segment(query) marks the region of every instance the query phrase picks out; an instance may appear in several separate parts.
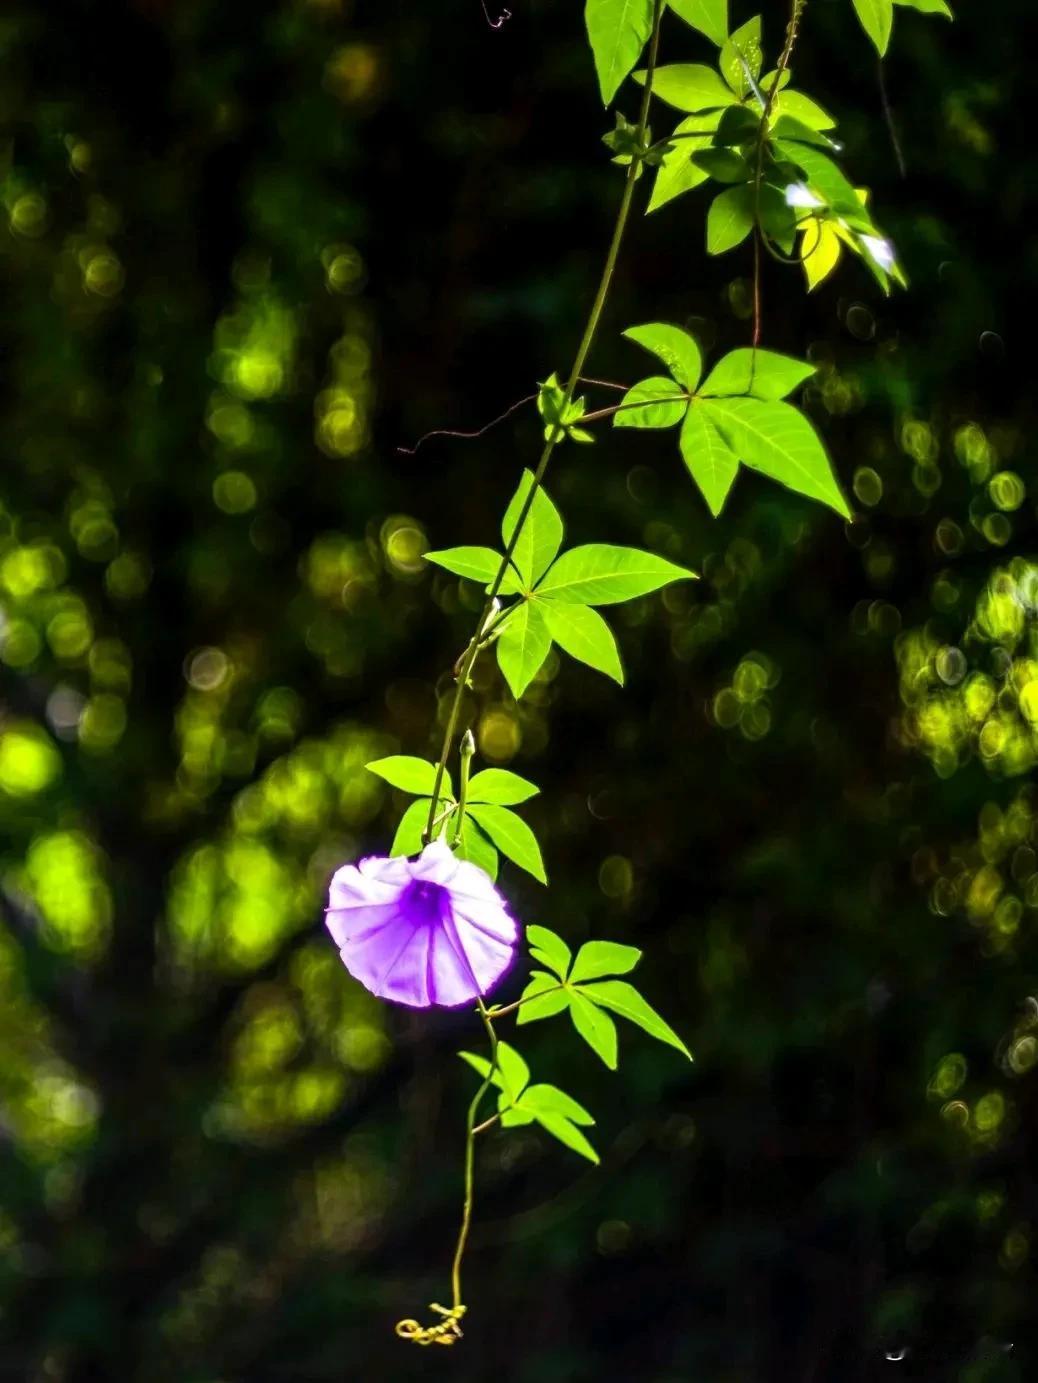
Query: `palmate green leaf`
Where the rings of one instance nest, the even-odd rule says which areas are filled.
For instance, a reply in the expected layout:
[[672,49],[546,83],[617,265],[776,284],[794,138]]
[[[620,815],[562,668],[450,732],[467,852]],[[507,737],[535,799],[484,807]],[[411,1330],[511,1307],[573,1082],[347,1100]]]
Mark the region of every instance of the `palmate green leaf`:
[[763,64],[762,29],[760,16],[756,16],[735,30],[722,46],[719,63],[722,76],[738,97],[742,99],[752,91],[751,77],[754,82],[760,75]]
[[498,852],[470,817],[466,814],[456,846],[455,852],[458,858],[469,861],[482,869],[492,880],[496,880],[498,873]]
[[613,416],[613,426],[619,428],[661,429],[679,424],[689,401],[680,394],[680,386],[672,379],[657,376],[644,379],[628,390],[621,401],[620,408]]
[[506,807],[484,804],[472,804],[467,810],[501,853],[532,875],[542,883],[547,883],[540,847],[532,830],[518,815]]
[[702,373],[702,358],[698,344],[689,332],[671,324],[655,322],[626,328],[623,335],[656,356],[665,366],[676,381],[690,393],[696,389]]
[[559,1141],[597,1166],[600,1161],[599,1156],[584,1134],[568,1119],[556,1113],[547,1111],[533,1115],[535,1119],[545,1130]]
[[545,598],[541,604],[552,638],[570,656],[603,673],[623,686],[624,674],[616,639],[609,626],[600,614],[588,605],[565,604]]
[[[646,209],[647,214],[666,204],[681,194],[705,183],[709,175],[692,161],[692,154],[709,146],[712,141],[711,124],[717,120],[715,115],[689,116],[675,127],[673,142],[663,158],[657,171],[652,193]],[[703,134],[694,133],[703,130],[709,131]]]
[[[525,589],[529,590],[552,562],[559,550],[563,537],[563,523],[557,508],[542,488],[538,487],[512,554],[512,561],[525,585]],[[534,482],[533,473],[527,469],[523,473],[520,483],[508,506],[502,524],[502,538],[507,549]]]
[[517,604],[502,627],[497,643],[497,657],[500,668],[516,700],[520,699],[543,664],[550,650],[551,638],[545,618],[538,602],[524,599]]
[[[737,99],[714,68],[701,64],[669,64],[656,69],[653,80],[653,95],[679,110],[690,113],[697,113],[720,110],[734,103]],[[643,85],[647,74],[638,72],[634,79]]]
[[[501,555],[488,548],[475,546],[464,546],[440,551],[425,552],[424,559],[460,576],[488,586],[493,583],[501,564]],[[517,576],[511,567],[506,571],[499,592],[506,595],[518,592],[522,588]]]
[[702,493],[714,518],[720,514],[737,474],[739,462],[700,405],[695,400],[690,407],[682,426],[679,442],[681,453],[686,466]]
[[539,588],[539,594],[564,603],[598,605],[622,602],[645,594],[678,580],[694,579],[695,574],[661,557],[635,549],[605,544],[587,544],[572,549],[562,554],[547,574]]
[[592,1115],[572,1097],[554,1085],[539,1083],[528,1087],[523,1096],[522,1103],[525,1108],[534,1112],[537,1117],[545,1113],[560,1116],[575,1124],[586,1126],[593,1126],[595,1121]]
[[893,19],[893,0],[853,0],[854,7],[864,30],[873,43],[881,57],[886,53],[889,43]]
[[763,349],[738,348],[725,355],[711,370],[700,391],[701,397],[749,395],[763,400],[774,401],[783,399],[816,373],[816,367],[781,354]]
[[719,255],[741,244],[751,233],[754,222],[754,191],[749,184],[725,189],[714,198],[708,211],[707,222],[707,250],[712,255]]
[[572,959],[571,950],[564,940],[551,930],[538,924],[531,924],[526,929],[526,936],[533,956],[562,979],[566,978]]
[[488,803],[507,806],[519,804],[538,794],[540,789],[514,772],[497,768],[489,768],[480,771],[471,778],[468,788],[468,801],[479,803]]
[[585,19],[588,36],[594,58],[603,104],[608,107],[622,82],[635,66],[651,33],[653,9],[652,0],[586,0]]
[[410,803],[400,820],[389,852],[391,856],[413,855],[419,853],[423,847],[422,836],[428,819],[429,807],[429,798],[422,798]]
[[569,976],[569,982],[575,984],[601,977],[623,975],[633,970],[643,956],[639,948],[607,941],[590,941],[581,946]]
[[617,1069],[618,1059],[618,1044],[615,1024],[607,1012],[603,1011],[577,990],[569,990],[571,1020],[578,1033],[611,1070]]
[[[367,763],[366,768],[394,787],[410,793],[422,794],[428,797],[432,795],[436,774],[436,766],[426,760],[406,755],[393,755]],[[442,793],[449,797],[454,796],[449,773],[445,769],[442,780]]]
[[631,984],[620,980],[601,980],[586,986],[586,997],[592,999],[595,1005],[602,1005],[637,1025],[658,1040],[672,1046],[691,1060],[691,1054],[682,1040],[655,1011]]
[[668,0],[669,8],[691,26],[706,36],[719,46],[723,44],[728,34],[728,0]]
[[789,404],[748,398],[702,399],[699,405],[718,429],[723,439],[739,460],[793,490],[827,505],[846,519],[851,513],[837,483],[824,447],[807,418]]
[[808,144],[831,152],[839,149],[838,143],[824,132],[801,120],[791,113],[781,113],[775,120],[771,128],[772,136],[776,139]]
[[544,971],[534,971],[520,998],[521,1005],[516,1016],[517,1025],[521,1025],[558,1015],[569,1007],[569,998],[565,990],[561,988],[559,978]]

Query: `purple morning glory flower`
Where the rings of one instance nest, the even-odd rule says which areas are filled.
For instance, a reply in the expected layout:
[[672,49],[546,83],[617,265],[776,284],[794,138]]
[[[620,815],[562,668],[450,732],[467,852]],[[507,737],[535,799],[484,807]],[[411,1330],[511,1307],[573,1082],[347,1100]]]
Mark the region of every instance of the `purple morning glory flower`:
[[445,844],[433,841],[415,859],[370,857],[338,869],[331,880],[325,920],[348,971],[376,996],[414,1007],[457,1006],[470,1003],[490,990],[510,967],[518,941],[518,927],[486,872],[472,863],[458,860]]

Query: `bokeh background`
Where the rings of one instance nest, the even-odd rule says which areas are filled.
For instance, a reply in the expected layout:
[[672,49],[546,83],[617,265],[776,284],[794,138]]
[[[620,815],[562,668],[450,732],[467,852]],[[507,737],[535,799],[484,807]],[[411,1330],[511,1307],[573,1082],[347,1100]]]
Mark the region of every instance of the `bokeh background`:
[[[519,707],[488,661],[469,711],[484,762],[511,765],[544,788],[527,813],[545,839],[550,891],[509,869],[503,882],[525,920],[644,946],[641,987],[696,1051],[695,1067],[628,1028],[614,1076],[559,1021],[523,1030],[528,1059],[598,1113],[599,1171],[525,1129],[482,1141],[466,1340],[456,1350],[417,1351],[392,1337],[393,1321],[443,1297],[457,1217],[469,1018],[380,1007],[344,973],[320,923],[323,887],[336,863],[385,846],[404,801],[362,769],[378,753],[430,753],[479,593],[422,562],[425,548],[489,541],[540,432],[528,409],[480,439],[397,452],[431,427],[478,427],[570,361],[598,272],[623,176],[610,162],[577,0],[512,0],[513,18],[493,31],[476,0],[7,1],[0,25],[0,1374],[19,1383],[278,1383],[282,1380],[749,1383],[918,1379],[1025,1380],[1036,1376],[1038,830],[1030,787],[1038,746],[1038,581],[1034,449],[1035,157],[1024,0],[963,5],[956,27],[900,9],[885,81],[905,164],[897,169],[874,57],[845,0],[811,0],[795,65],[797,84],[839,115],[848,165],[902,251],[912,288],[887,302],[856,263],[808,299],[797,271],[766,264],[765,342],[820,364],[805,398],[858,513],[850,526],[745,472],[722,519],[711,523],[667,436],[619,434],[560,451],[550,485],[573,538],[647,544],[704,576],[618,611],[629,689],[554,660]],[[695,194],[634,225],[591,372],[630,383],[645,370],[619,329],[654,318],[688,324],[711,351],[748,340],[748,258],[704,256],[703,199]],[[668,18],[664,59],[703,60],[707,44]],[[782,7],[768,6],[767,37],[779,44]]]

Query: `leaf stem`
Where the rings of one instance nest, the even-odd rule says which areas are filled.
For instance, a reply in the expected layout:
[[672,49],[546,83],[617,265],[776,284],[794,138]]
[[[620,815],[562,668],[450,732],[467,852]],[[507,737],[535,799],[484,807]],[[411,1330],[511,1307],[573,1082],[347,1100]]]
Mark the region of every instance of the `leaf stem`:
[[488,1011],[488,1017],[495,1021],[516,1011],[526,1003],[532,1000],[541,998],[548,994],[553,993],[566,987],[561,983],[548,989],[542,990],[526,999],[522,998],[507,1006],[501,1007],[496,1006]]
[[[437,764],[427,824],[422,836],[426,842],[430,838],[447,763],[458,726],[464,694],[481,647],[483,635],[520,536],[557,444],[565,431],[557,425],[547,437],[530,488],[504,552],[500,566],[489,591],[475,631],[462,658]],[[640,169],[640,160],[633,160],[627,169],[622,196],[603,271],[567,383],[561,412],[572,400],[597,331],[612,284],[633,201],[634,188]],[[643,141],[647,127],[658,53],[663,0],[654,0],[652,29],[646,75],[637,130],[639,141]]]

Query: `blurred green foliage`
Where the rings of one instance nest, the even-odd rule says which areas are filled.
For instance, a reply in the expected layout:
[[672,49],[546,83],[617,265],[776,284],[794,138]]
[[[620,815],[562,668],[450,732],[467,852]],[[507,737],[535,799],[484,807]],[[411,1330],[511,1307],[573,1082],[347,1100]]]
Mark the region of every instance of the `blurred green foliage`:
[[[211,1383],[426,1377],[430,1357],[395,1340],[391,1323],[441,1294],[459,1201],[458,1131],[467,1087],[447,1055],[473,1035],[465,1015],[411,1015],[381,1007],[347,977],[320,926],[321,893],[336,863],[387,845],[406,799],[361,768],[379,754],[428,754],[480,592],[421,559],[425,549],[490,541],[541,430],[532,405],[480,439],[397,452],[432,427],[477,428],[566,364],[619,195],[577,6],[530,0],[494,31],[475,4],[389,6],[369,0],[123,0],[107,5],[9,3],[0,17],[0,917],[0,1378]],[[473,720],[481,761],[529,773],[553,891],[502,868],[518,913],[579,942],[602,935],[646,950],[641,986],[697,1053],[693,1069],[651,1043],[629,1042],[623,1085],[578,1043],[532,1027],[522,1044],[594,1111],[602,1169],[577,1170],[530,1127],[483,1143],[466,1341],[445,1358],[455,1379],[698,1381],[1034,1377],[1038,831],[1030,782],[1038,740],[1038,593],[1030,340],[1037,273],[1022,0],[942,26],[902,8],[884,75],[908,176],[896,177],[873,57],[848,5],[816,3],[795,56],[795,84],[838,115],[855,175],[876,194],[912,285],[891,302],[849,261],[808,300],[798,271],[767,265],[764,341],[820,366],[804,398],[857,510],[848,526],[744,473],[721,520],[711,521],[666,438],[612,434],[561,455],[551,486],[573,537],[642,545],[704,575],[617,612],[628,690],[552,655],[519,708],[490,660],[480,664]],[[718,352],[747,343],[752,304],[747,261],[702,256],[701,208],[680,202],[636,225],[593,372],[630,385],[624,321],[674,320]],[[676,20],[672,61],[698,56]]]

